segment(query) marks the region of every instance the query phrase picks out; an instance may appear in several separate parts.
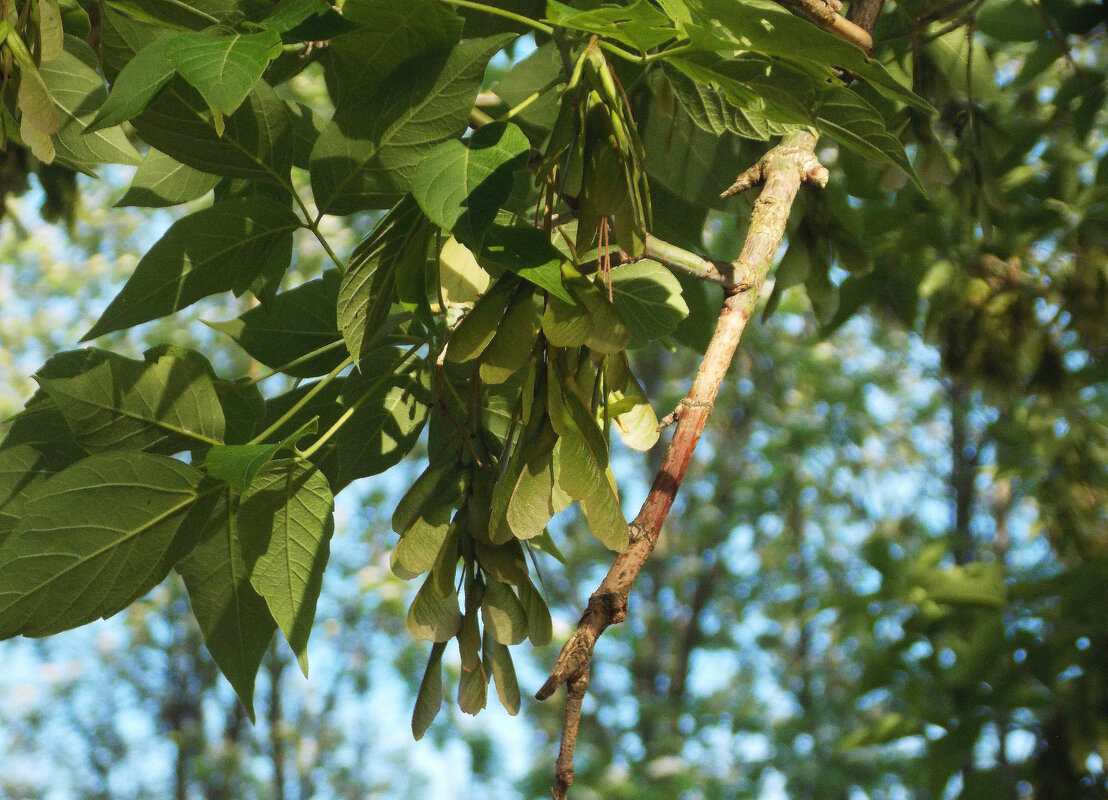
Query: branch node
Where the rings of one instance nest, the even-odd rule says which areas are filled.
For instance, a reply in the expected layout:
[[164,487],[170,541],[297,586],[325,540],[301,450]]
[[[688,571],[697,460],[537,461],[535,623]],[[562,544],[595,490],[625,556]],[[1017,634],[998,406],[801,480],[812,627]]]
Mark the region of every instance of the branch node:
[[725,190],[721,193],[720,198],[726,198],[738,194],[748,189],[761,184],[764,180],[763,158],[739,175],[733,183]]

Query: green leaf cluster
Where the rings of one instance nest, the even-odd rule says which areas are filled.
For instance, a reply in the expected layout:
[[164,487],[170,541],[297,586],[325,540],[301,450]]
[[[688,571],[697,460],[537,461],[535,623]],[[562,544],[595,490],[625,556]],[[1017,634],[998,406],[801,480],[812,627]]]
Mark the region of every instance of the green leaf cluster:
[[[223,379],[197,351],[162,346],[135,361],[98,348],[58,353],[36,375],[40,387],[0,442],[0,637],[45,635],[117,613],[176,569],[182,575],[208,649],[249,709],[259,660],[278,629],[307,671],[308,642],[333,534],[333,497],[350,483],[395,467],[426,437],[429,463],[394,511],[393,571],[406,580],[426,575],[407,616],[412,635],[434,643],[412,726],[422,736],[441,704],[443,646],[456,639],[463,667],[457,703],[472,714],[485,705],[491,679],[503,704],[514,713],[521,698],[508,646],[551,641],[551,618],[526,556],[559,552],[546,527],[555,515],[576,502],[593,536],[612,551],[627,546],[628,529],[611,466],[610,434],[643,451],[658,441],[658,420],[626,351],[697,339],[686,330],[691,308],[710,308],[703,289],[679,281],[663,263],[645,258],[652,231],[673,231],[694,249],[714,198],[729,180],[705,154],[737,153],[740,138],[765,140],[802,127],[816,127],[857,153],[915,174],[879,107],[843,81],[844,70],[862,79],[884,108],[931,111],[879,63],[772,3],[696,0],[576,6],[550,1],[542,18],[433,0],[348,0],[338,9],[321,0],[257,3],[246,0],[108,0],[100,5],[98,51],[86,44],[83,14],[56,15],[48,0],[31,0],[38,14],[0,22],[0,41],[14,78],[3,86],[4,144],[89,174],[100,164],[138,165],[120,205],[154,208],[190,204],[146,253],[85,338],[95,339],[172,315],[214,295],[253,296],[237,317],[208,324],[268,372]],[[299,101],[292,78],[309,66],[322,74],[327,97],[317,107]],[[344,216],[360,240],[348,254],[328,241],[325,216]],[[521,26],[535,32],[537,51],[504,70],[497,57],[518,42]],[[306,241],[318,243],[333,263],[306,276],[301,251]]]

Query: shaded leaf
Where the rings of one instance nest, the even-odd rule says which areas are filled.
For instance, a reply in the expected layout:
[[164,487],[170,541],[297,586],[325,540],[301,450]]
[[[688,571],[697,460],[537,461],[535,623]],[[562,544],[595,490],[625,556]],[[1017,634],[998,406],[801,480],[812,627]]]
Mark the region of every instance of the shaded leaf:
[[341,345],[341,337],[337,328],[335,311],[340,279],[338,271],[328,269],[320,278],[306,282],[288,291],[277,294],[269,304],[252,308],[235,319],[207,325],[228,335],[253,358],[265,365],[294,377],[314,377],[328,373],[344,360],[346,354]]
[[688,307],[682,297],[681,285],[671,272],[656,262],[647,260],[630,263],[611,270],[611,288],[614,304],[630,333],[629,347],[641,347],[651,340],[661,338],[671,333],[688,314]]
[[312,190],[320,210],[329,214],[346,214],[361,210],[388,207],[408,192],[419,164],[437,144],[462,132],[489,60],[513,37],[502,36],[463,42],[449,52],[420,56],[418,61],[402,65],[381,84],[338,110],[334,119],[321,133],[311,155]]
[[185,522],[197,502],[202,475],[197,470],[172,458],[137,452],[92,455],[46,480],[25,501],[21,522],[0,547],[0,639],[16,635],[45,636],[113,615],[150,590],[166,576],[173,565],[196,544],[198,527]]
[[140,164],[124,196],[115,203],[116,208],[130,206],[152,208],[167,207],[187,202],[201,197],[216,186],[220,180],[219,176],[203,172],[187,166],[155,149],[150,149]]
[[206,363],[190,357],[182,358],[168,353],[150,356],[146,361],[137,361],[108,353],[98,364],[72,377],[39,378],[41,386],[64,416],[77,441],[89,452],[113,450],[144,450],[168,454],[222,442],[225,426],[225,418]]
[[271,60],[280,54],[282,45],[279,33],[275,30],[251,34],[237,34],[218,36],[196,32],[177,33],[170,37],[165,46],[165,56],[176,68],[178,73],[200,92],[215,116],[217,131],[221,128],[220,116],[232,113],[240,106]]
[[287,265],[292,257],[292,232],[302,224],[292,209],[273,201],[258,197],[226,200],[177,220],[139,262],[134,273],[91,330],[84,336],[85,340],[171,314],[206,296],[226,291],[244,292],[271,260]]
[[295,654],[305,675],[308,670],[306,649],[321,588],[323,573],[329,554],[329,542],[334,529],[332,492],[325,477],[314,465],[300,459],[286,459],[268,463],[259,471],[242,497],[236,515],[251,584],[262,597]]
[[257,672],[277,626],[263,599],[251,585],[232,508],[235,498],[231,489],[223,489],[200,543],[176,565],[188,592],[190,606],[202,633],[206,647],[222,673],[231,684],[250,717],[254,721],[253,697]]
[[480,242],[486,228],[493,222],[500,207],[511,194],[516,171],[526,165],[530,148],[527,138],[513,123],[495,122],[480,128],[466,139],[446,141],[429,153],[416,170],[412,183],[412,193],[429,218],[443,229],[451,231],[462,241],[475,244]]

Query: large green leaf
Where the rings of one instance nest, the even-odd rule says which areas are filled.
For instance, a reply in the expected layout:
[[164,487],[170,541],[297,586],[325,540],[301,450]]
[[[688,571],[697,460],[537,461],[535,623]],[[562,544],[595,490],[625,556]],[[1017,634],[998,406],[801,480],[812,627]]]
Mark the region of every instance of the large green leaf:
[[374,230],[354,251],[349,267],[342,279],[337,300],[337,322],[351,355],[358,358],[375,344],[374,336],[385,322],[396,297],[395,285],[398,273],[424,269],[433,228],[411,196],[407,196],[380,221]]
[[139,262],[134,273],[84,339],[90,339],[173,313],[206,296],[228,290],[240,295],[272,261],[288,266],[292,251],[292,233],[302,223],[289,207],[261,197],[226,200],[178,220]]
[[150,208],[167,207],[187,202],[201,197],[216,186],[222,180],[219,176],[203,172],[187,166],[151,147],[141,162],[124,196],[114,204],[118,207],[132,206]]
[[458,42],[463,24],[452,8],[438,0],[348,0],[343,5],[343,17],[358,26],[357,30],[333,38],[324,56],[333,60],[327,62],[326,78],[336,109],[344,109],[352,102],[356,104],[360,95],[379,84],[402,63],[421,55],[448,50]]
[[202,541],[175,567],[183,579],[189,595],[189,602],[212,658],[231,684],[250,717],[254,719],[253,698],[257,671],[277,627],[263,599],[252,586],[244,557],[235,515],[231,512],[235,498],[233,490],[224,488],[209,520]]
[[240,106],[254,85],[258,82],[269,62],[280,54],[282,46],[280,34],[276,30],[250,34],[214,35],[190,32],[173,35],[165,45],[165,56],[181,76],[199,91],[212,111],[217,130],[222,126],[221,115],[231,114]]
[[887,163],[902,169],[922,191],[923,187],[900,141],[888,131],[879,112],[857,93],[843,87],[829,87],[815,111],[818,126],[821,131],[862,156]]
[[390,207],[409,190],[418,165],[437,145],[463,131],[489,60],[513,37],[501,36],[464,42],[446,52],[425,55],[401,66],[379,85],[338,109],[335,117],[319,136],[311,156],[311,179],[315,199],[321,211],[330,214],[347,214],[366,209]]
[[132,120],[135,129],[147,143],[181,162],[199,170],[230,177],[281,183],[286,183],[292,160],[292,129],[287,106],[263,80],[255,84],[240,107],[225,120],[223,130],[218,129],[205,100],[182,78],[176,77],[165,86],[144,111]]
[[265,17],[262,26],[268,30],[283,33],[293,30],[311,17],[324,14],[332,9],[331,5],[325,0],[280,0],[270,14]]
[[671,92],[689,118],[698,128],[718,137],[728,133],[763,141],[789,131],[793,126],[776,122],[745,106],[733,104],[722,91],[715,89],[711,84],[691,79],[677,69],[665,65],[659,77],[655,78],[656,92],[662,94]]
[[243,496],[236,514],[251,584],[262,597],[297,657],[306,676],[308,669],[306,648],[314,618],[334,525],[332,493],[328,481],[314,465],[298,458],[268,462],[256,476]]
[[202,475],[197,470],[173,458],[138,452],[92,455],[46,480],[25,501],[21,522],[0,547],[0,639],[17,635],[44,636],[113,615],[150,590],[166,576],[173,565],[195,545],[200,528],[185,521],[197,503]]
[[219,323],[208,323],[211,327],[228,335],[258,362],[294,377],[312,377],[327,374],[345,358],[345,351],[341,346],[342,339],[336,324],[336,306],[340,277],[336,270],[328,270],[321,277],[279,294],[267,306],[256,306],[235,319]]
[[525,166],[530,148],[527,138],[519,128],[510,123],[494,122],[481,128],[467,139],[447,141],[435,148],[417,168],[412,185],[412,193],[429,218],[445,230],[452,231],[458,239],[470,244],[478,244],[485,230],[494,220],[499,209],[512,192],[516,171]]
[[25,500],[52,472],[44,455],[30,445],[22,444],[0,450],[0,545],[17,526]]
[[113,78],[111,91],[89,125],[89,130],[93,131],[117,125],[140,114],[160,90],[175,75],[175,68],[166,57],[167,36],[162,35],[150,41],[123,64],[117,75]]
[[625,7],[602,7],[587,11],[580,11],[555,0],[547,0],[546,19],[556,26],[597,34],[630,46],[644,52],[677,37],[677,33],[671,20],[646,0],[638,0]]
[[680,284],[671,272],[656,262],[647,259],[614,268],[611,272],[611,288],[614,305],[630,331],[630,347],[641,347],[649,341],[669,335],[688,314],[688,307],[683,299]]
[[57,156],[78,167],[89,168],[98,164],[114,163],[131,165],[139,163],[140,156],[120,128],[89,131],[88,127],[107,96],[107,90],[97,68],[97,57],[86,43],[73,37],[66,37],[66,50],[40,68],[43,80],[53,96],[61,118],[61,125],[54,138]]
[[89,452],[116,450],[144,450],[168,454],[219,443],[223,440],[225,418],[207,366],[195,358],[183,358],[167,353],[151,356],[143,362],[108,353],[104,360],[87,370],[71,377],[38,377],[43,389],[64,416],[77,441]]
[[[718,24],[710,35],[695,38],[700,46],[714,46],[721,50],[750,50],[796,63],[834,80],[833,67],[845,68],[865,79],[885,96],[909,104],[924,112],[933,113],[934,109],[925,101],[894,79],[879,62],[869,58],[860,48],[837,37],[769,0],[746,0],[740,3],[733,0],[687,0],[688,6],[704,18]],[[721,28],[727,32],[727,36],[717,35]]]
[[490,227],[477,257],[481,264],[497,267],[514,272],[552,295],[570,304],[575,302],[562,283],[562,265],[568,260],[550,241],[549,237],[542,231],[531,226],[509,226],[496,224]]
[[197,29],[207,28],[212,25],[221,23],[229,25],[241,21],[249,5],[239,0],[106,0],[105,6],[119,10],[137,19],[154,21],[164,26],[170,26],[174,28]]

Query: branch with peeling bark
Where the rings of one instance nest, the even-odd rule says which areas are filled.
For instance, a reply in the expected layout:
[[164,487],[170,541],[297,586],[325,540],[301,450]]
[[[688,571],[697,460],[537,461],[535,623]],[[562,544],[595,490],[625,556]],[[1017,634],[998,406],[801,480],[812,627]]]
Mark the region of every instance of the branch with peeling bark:
[[606,628],[625,619],[629,594],[648,556],[653,550],[706,423],[714,401],[785,234],[786,225],[796,193],[804,182],[825,186],[829,175],[815,156],[816,136],[804,131],[788,137],[739,178],[743,186],[763,185],[762,192],[756,201],[742,253],[730,266],[732,277],[714,333],[690,389],[676,414],[677,424],[658,473],[638,515],[630,525],[630,544],[620,553],[597,590],[593,593],[576,629],[563,648],[545,684],[536,695],[540,701],[551,696],[561,684],[568,684],[561,748],[556,769],[554,799],[565,798],[574,776],[572,762],[581,712],[581,702],[588,685],[590,665],[595,644]]
[[838,13],[842,8],[842,0],[775,0],[780,4],[799,11],[815,23],[829,32],[857,46],[868,53],[872,50],[873,40],[867,28]]

